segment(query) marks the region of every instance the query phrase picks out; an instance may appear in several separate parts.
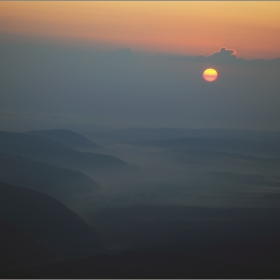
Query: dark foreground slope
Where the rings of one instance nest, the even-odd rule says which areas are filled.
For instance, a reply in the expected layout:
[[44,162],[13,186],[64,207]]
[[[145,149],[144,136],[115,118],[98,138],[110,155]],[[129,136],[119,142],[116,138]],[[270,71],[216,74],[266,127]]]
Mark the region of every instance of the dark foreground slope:
[[62,199],[80,194],[93,193],[101,187],[89,177],[77,171],[57,167],[44,163],[30,159],[6,154],[0,153],[0,180],[6,183],[17,186],[35,190],[51,196],[57,199]]
[[280,232],[279,209],[219,209],[188,207],[139,205],[121,208],[106,209],[94,215],[94,223],[103,236],[105,240],[113,245],[111,251],[80,260],[70,260],[38,267],[27,272],[38,278],[116,278],[120,279],[133,278],[155,279],[176,278],[184,279],[193,278],[275,278],[279,279],[280,275],[279,263],[280,259],[280,245],[279,236]]
[[87,153],[74,150],[62,144],[55,142],[44,137],[22,133],[0,132],[0,152],[3,153],[20,156],[32,159],[62,167],[81,171],[108,168],[124,167],[128,165],[121,160],[113,156],[94,153]]
[[280,245],[278,238],[280,234],[280,223],[279,219],[280,213],[280,208],[219,208],[197,207],[190,207],[170,205],[132,205],[124,207],[116,207],[101,209],[92,213],[88,218],[88,222],[94,224],[95,228],[104,236],[114,249],[123,249],[139,247],[143,247],[162,246],[168,244],[173,244],[198,243],[207,241],[210,242],[217,240],[227,242],[241,242],[256,241],[265,243],[270,242]]
[[64,129],[53,129],[55,130],[50,130],[30,131],[26,132],[26,133],[34,135],[41,136],[45,137],[55,142],[57,142],[68,146],[71,148],[76,149],[82,151],[100,152],[105,150],[105,149],[87,138],[81,135],[70,130]]
[[[279,262],[268,257],[270,250],[275,250],[272,245],[265,247],[255,248],[258,254],[256,258],[251,250],[256,244],[245,243],[223,244],[217,242],[215,243],[206,243],[196,244],[196,248],[187,246],[167,247],[144,249],[104,255],[98,255],[87,259],[66,261],[54,264],[45,265],[28,271],[29,274],[37,278],[69,278],[84,279],[88,278],[93,279],[176,279],[191,279],[196,278],[211,279],[254,278],[258,279],[265,278],[274,278],[279,279],[280,273]],[[246,254],[248,261],[244,260],[242,253],[249,249],[251,254]],[[229,261],[228,254],[231,257]],[[254,262],[251,261],[253,257]]]
[[80,257],[87,256],[102,249],[101,243],[99,238],[93,229],[83,222],[76,214],[54,199],[50,197],[35,191],[12,186],[1,182],[0,185],[0,219],[16,227],[25,234],[29,236],[42,246],[55,255],[58,259]]
[[32,238],[23,232],[13,225],[0,219],[0,273],[3,271],[21,269],[32,266],[48,263],[55,260],[53,255],[49,252]]

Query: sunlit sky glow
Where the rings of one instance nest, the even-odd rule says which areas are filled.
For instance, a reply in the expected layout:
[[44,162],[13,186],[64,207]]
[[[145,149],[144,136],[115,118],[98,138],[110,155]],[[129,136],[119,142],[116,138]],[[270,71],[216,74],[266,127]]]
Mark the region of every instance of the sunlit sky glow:
[[137,1],[111,2],[104,1],[80,2],[0,2],[0,35],[18,35],[49,40],[56,40],[88,44],[100,48],[114,49],[123,47],[130,48],[134,51],[155,52],[191,55],[209,55],[218,50],[223,46],[237,50],[237,56],[245,58],[271,58],[280,57],[280,2],[261,2],[255,1],[219,2],[190,1],[172,2],[141,2]]

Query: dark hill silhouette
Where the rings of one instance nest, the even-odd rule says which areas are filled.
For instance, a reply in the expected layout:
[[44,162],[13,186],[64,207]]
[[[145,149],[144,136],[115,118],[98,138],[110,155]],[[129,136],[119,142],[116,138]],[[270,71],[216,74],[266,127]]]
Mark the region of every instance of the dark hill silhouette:
[[29,236],[22,232],[17,228],[11,224],[2,220],[0,220],[0,259],[0,273],[4,271],[19,269],[42,264],[50,262],[55,260],[53,255],[44,248],[37,243]]
[[71,260],[53,264],[43,265],[27,272],[32,274],[37,278],[70,278],[141,279],[178,279],[201,278],[205,279],[234,278],[275,278],[279,279],[280,271],[279,265],[280,249],[279,234],[280,230],[279,217],[279,209],[237,208],[231,208],[225,209],[217,208],[190,207],[155,205],[133,205],[128,207],[105,209],[94,213],[95,219],[94,224],[103,223],[99,228],[102,232],[107,225],[107,233],[102,233],[116,241],[129,243],[134,240],[138,244],[138,248],[114,248],[109,252],[79,260]]
[[39,136],[42,136],[54,141],[68,146],[74,149],[80,150],[80,151],[101,152],[105,150],[104,148],[96,144],[92,141],[85,137],[77,133],[70,130],[64,129],[53,129],[55,130],[50,130],[30,131],[26,132],[26,133]]
[[[154,248],[146,248],[122,252],[100,255],[85,259],[64,261],[59,263],[46,265],[27,271],[36,278],[77,279],[91,279],[95,278],[100,279],[198,279],[245,279],[249,278],[262,279],[274,278],[279,279],[280,271],[277,255],[277,249],[274,249],[273,244],[265,246],[257,246],[257,243],[246,242],[224,243],[218,241],[211,243],[203,242],[193,245],[165,246]],[[271,258],[271,249],[274,254],[274,258]]]
[[242,208],[219,208],[191,207],[168,205],[130,205],[132,206],[109,208],[94,212],[88,218],[88,222],[93,224],[95,228],[105,236],[115,249],[139,247],[153,247],[157,245],[193,243],[210,242],[217,240],[225,242],[232,242],[263,241],[276,239],[278,246],[280,245],[277,238],[280,232],[279,213],[280,209]]
[[55,142],[44,137],[24,133],[4,132],[0,132],[0,152],[29,158],[61,167],[68,168],[81,171],[88,170],[90,171],[95,169],[123,167],[130,166],[118,158],[108,155],[80,152],[72,149],[60,143]]
[[80,257],[92,255],[93,253],[102,249],[99,237],[93,229],[82,221],[77,215],[59,202],[48,196],[35,191],[21,188],[13,186],[0,182],[0,219],[5,221],[15,226],[25,234],[29,236],[52,253],[59,259]]
[[35,190],[51,196],[57,199],[61,199],[78,194],[93,193],[101,187],[89,177],[77,171],[57,167],[44,163],[21,157],[0,153],[0,163],[1,167],[0,172],[0,180],[9,184]]

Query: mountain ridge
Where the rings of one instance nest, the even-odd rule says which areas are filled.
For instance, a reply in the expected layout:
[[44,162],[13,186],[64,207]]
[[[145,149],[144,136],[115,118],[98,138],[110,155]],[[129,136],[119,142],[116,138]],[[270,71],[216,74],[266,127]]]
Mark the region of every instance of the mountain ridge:
[[6,132],[0,131],[0,152],[13,155],[25,157],[51,164],[59,167],[68,168],[80,171],[87,169],[91,170],[94,169],[100,169],[110,167],[120,167],[128,165],[127,163],[118,158],[113,156],[96,153],[83,152],[77,151],[65,145],[53,141],[41,136],[22,133],[10,132]]
[[39,130],[27,131],[23,133],[29,134],[46,137],[47,138],[51,140],[68,146],[71,148],[76,149],[82,151],[91,151],[100,152],[105,150],[104,147],[98,145],[84,136],[75,132],[71,130],[65,129],[55,129],[51,130]]
[[22,157],[1,153],[0,154],[0,164],[2,167],[0,170],[0,180],[6,183],[38,191],[51,196],[57,199],[84,193],[93,193],[101,188],[97,183],[86,175],[78,171],[57,167],[49,164]]
[[81,220],[81,218],[61,203],[51,197],[33,190],[26,189],[10,185],[0,182],[0,219],[13,225],[32,238],[42,246],[52,253],[58,259],[77,258],[91,255],[98,251],[103,250],[103,246],[100,238],[96,232],[91,227]]

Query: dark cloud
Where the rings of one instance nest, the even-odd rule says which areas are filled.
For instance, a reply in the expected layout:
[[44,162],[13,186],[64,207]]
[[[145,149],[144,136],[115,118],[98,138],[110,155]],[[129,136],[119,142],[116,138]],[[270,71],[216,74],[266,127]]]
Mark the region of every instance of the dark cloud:
[[224,63],[236,62],[238,59],[236,55],[237,54],[236,50],[232,49],[228,49],[224,47],[219,50],[221,51],[216,52],[208,58],[209,61],[213,61],[217,62]]
[[212,56],[213,57],[230,58],[237,58],[236,55],[237,54],[236,50],[232,49],[228,49],[224,47],[222,48],[221,48],[219,52],[215,52]]

